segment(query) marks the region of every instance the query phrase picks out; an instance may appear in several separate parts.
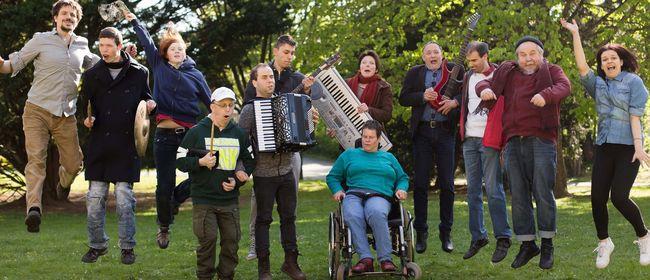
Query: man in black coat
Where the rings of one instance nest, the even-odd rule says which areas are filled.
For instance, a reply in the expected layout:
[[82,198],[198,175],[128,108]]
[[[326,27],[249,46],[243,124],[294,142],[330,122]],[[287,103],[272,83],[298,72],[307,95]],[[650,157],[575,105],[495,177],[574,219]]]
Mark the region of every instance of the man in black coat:
[[122,51],[122,35],[116,28],[108,27],[101,31],[99,37],[99,48],[103,59],[82,75],[82,97],[91,104],[92,115],[85,117],[84,125],[91,129],[86,145],[84,163],[86,168],[85,177],[90,183],[87,199],[89,250],[82,258],[82,262],[91,263],[107,252],[109,239],[104,230],[105,218],[105,207],[110,183],[114,183],[118,217],[119,221],[118,225],[119,246],[122,250],[121,261],[125,264],[135,263],[135,255],[133,251],[135,244],[135,198],[133,192],[133,183],[139,181],[141,160],[136,151],[134,136],[134,121],[138,104],[142,100],[147,100],[147,110],[150,114],[156,105],[151,96],[148,81],[148,70],[130,57],[126,52]]
[[[442,248],[445,252],[450,252],[454,249],[451,240],[451,230],[453,222],[454,182],[454,153],[456,128],[458,121],[458,109],[452,109],[456,102],[447,97],[443,97],[446,92],[448,83],[452,78],[449,74],[455,64],[447,62],[444,58],[441,47],[435,42],[429,42],[424,45],[422,56],[424,64],[415,66],[409,70],[405,77],[399,99],[400,105],[411,107],[410,131],[413,143],[414,169],[414,208],[415,216],[414,227],[417,233],[416,252],[423,253],[426,249],[426,243],[428,235],[427,210],[431,170],[435,159],[437,179],[436,184],[440,192],[440,220],[439,229]],[[456,80],[463,75],[462,70],[458,77],[452,77]]]

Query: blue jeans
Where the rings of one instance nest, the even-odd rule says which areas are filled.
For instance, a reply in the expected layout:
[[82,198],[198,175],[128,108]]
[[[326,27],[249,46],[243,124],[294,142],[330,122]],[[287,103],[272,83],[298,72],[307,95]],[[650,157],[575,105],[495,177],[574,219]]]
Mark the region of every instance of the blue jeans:
[[[90,181],[90,184],[86,199],[87,213],[87,224],[89,243],[89,247],[97,249],[107,248],[109,239],[104,230],[106,211],[106,201],[108,196],[109,186],[109,182],[94,181]],[[136,231],[135,224],[135,208],[136,202],[131,183],[123,182],[117,182],[115,185],[115,192],[118,221],[118,227],[119,247],[122,249],[132,249],[136,246],[135,235]]]
[[528,137],[515,136],[508,140],[505,150],[505,168],[512,194],[512,214],[514,231],[519,241],[531,241],[536,239],[535,219],[533,212],[532,198],[534,197],[536,205],[537,225],[540,238],[553,238],[556,233],[556,204],[553,191],[555,183],[556,167],[556,145],[550,140],[532,136]]
[[156,196],[157,222],[161,227],[167,227],[173,223],[174,217],[172,213],[174,205],[178,205],[184,202],[190,196],[190,180],[186,179],[176,187],[176,156],[177,150],[186,132],[180,133],[174,133],[174,131],[157,129],[155,133],[153,149],[157,177]]
[[369,198],[364,202],[360,197],[353,195],[346,195],[342,204],[344,219],[345,223],[350,229],[352,237],[352,242],[356,251],[359,255],[359,259],[369,258],[373,259],[370,249],[366,232],[367,224],[372,229],[379,262],[383,261],[392,260],[391,255],[392,251],[390,235],[387,218],[391,205],[387,200],[381,197],[373,197]]
[[499,151],[488,147],[484,147],[482,143],[482,138],[472,137],[467,137],[463,143],[463,153],[468,187],[467,194],[467,199],[469,211],[469,228],[473,242],[474,241],[487,238],[487,231],[484,224],[483,211],[483,196],[482,187],[484,181],[486,191],[489,210],[493,226],[493,231],[495,238],[510,238],[512,234],[508,221],[505,193],[503,187],[503,176],[499,159]]
[[440,219],[439,230],[441,234],[450,234],[453,223],[453,207],[455,195],[454,190],[454,172],[455,136],[447,129],[440,127],[433,128],[429,127],[427,123],[421,123],[413,140],[414,174],[414,210],[415,216],[414,227],[417,232],[428,232],[428,195],[430,186],[431,172],[435,157],[436,171],[436,186],[440,191],[439,195],[440,201]]

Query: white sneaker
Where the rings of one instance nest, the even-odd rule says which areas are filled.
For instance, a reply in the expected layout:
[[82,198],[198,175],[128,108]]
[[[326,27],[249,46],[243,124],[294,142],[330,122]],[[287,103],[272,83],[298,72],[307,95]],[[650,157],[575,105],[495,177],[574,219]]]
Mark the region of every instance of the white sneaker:
[[255,244],[255,240],[253,238],[249,247],[249,251],[246,257],[244,258],[248,261],[250,261],[256,259],[257,257]]
[[597,252],[596,267],[600,269],[606,268],[608,265],[610,261],[610,257],[615,247],[610,237],[606,238],[608,239],[602,240],[600,241],[598,247],[594,249],[594,252]]
[[639,261],[641,265],[645,266],[650,264],[650,232],[643,237],[637,239],[639,240],[633,241],[639,246],[640,252],[640,257]]

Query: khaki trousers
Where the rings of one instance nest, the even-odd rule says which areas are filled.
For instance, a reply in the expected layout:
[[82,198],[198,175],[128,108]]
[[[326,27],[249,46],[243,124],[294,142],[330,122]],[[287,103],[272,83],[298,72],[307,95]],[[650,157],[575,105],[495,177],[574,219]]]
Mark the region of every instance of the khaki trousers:
[[25,147],[28,159],[25,169],[25,173],[27,191],[26,198],[26,208],[28,212],[31,207],[37,207],[42,210],[42,205],[41,201],[44,181],[46,174],[46,166],[47,152],[50,138],[53,138],[58,149],[60,166],[59,171],[60,184],[65,187],[69,187],[81,169],[83,157],[79,143],[77,129],[77,122],[74,115],[67,117],[59,117],[52,114],[48,111],[31,103],[26,102],[22,118],[25,137]]

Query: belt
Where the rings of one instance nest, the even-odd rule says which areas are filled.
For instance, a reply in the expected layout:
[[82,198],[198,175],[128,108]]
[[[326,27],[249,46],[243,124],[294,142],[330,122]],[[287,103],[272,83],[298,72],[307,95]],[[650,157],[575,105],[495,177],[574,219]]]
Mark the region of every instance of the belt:
[[432,121],[422,121],[421,120],[420,125],[425,125],[429,127],[430,128],[436,128],[440,127],[442,128],[445,122],[446,121],[440,122],[442,121],[436,121],[430,120]]
[[167,134],[174,134],[178,135],[186,133],[188,129],[184,127],[179,127],[177,128],[156,128],[156,131]]

